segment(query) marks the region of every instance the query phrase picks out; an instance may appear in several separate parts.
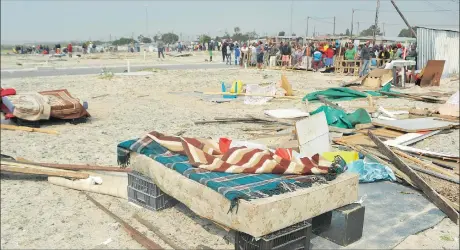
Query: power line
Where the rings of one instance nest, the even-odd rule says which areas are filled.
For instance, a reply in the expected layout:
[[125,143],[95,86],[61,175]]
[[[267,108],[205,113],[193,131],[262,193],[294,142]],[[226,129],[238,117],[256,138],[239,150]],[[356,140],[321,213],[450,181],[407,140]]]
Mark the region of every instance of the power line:
[[310,18],[310,19],[325,23],[334,24],[333,22],[321,20],[322,19],[318,19],[311,17]]
[[[406,13],[409,12],[419,13],[426,12],[449,12],[453,11],[455,12],[459,12],[459,10],[453,10],[440,9],[436,10],[407,10],[401,11]],[[368,12],[375,12],[375,10],[357,9],[355,9],[355,11]],[[380,12],[395,12],[395,10],[380,10]]]
[[[412,26],[433,26],[444,27],[459,27],[459,25],[443,24],[417,24]],[[400,24],[390,23],[385,22],[385,25],[404,26],[406,25],[401,23]],[[359,21],[359,23],[371,24],[375,24],[372,22],[367,22]]]
[[[434,7],[438,9],[438,11],[456,12],[459,12],[459,10],[449,10],[445,9],[442,7],[427,0],[425,0],[423,1]],[[456,14],[457,19],[458,18],[458,14]]]

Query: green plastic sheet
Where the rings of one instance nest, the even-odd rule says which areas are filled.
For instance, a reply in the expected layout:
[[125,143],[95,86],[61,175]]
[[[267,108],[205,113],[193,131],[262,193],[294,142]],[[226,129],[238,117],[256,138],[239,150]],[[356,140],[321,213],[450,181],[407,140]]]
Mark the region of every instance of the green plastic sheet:
[[[374,96],[381,96],[380,92],[372,91],[366,91],[362,92],[345,87],[337,87],[335,88],[330,88],[326,90],[318,91],[307,94],[307,95],[301,100],[305,102],[307,100],[310,102],[319,100],[318,96],[324,96],[328,100],[335,101],[339,101],[352,100],[358,98],[365,98],[369,95]],[[387,84],[383,86],[379,91],[391,92],[391,83],[387,83]]]
[[335,109],[331,107],[323,105],[314,111],[309,114],[312,115],[322,112],[325,113],[328,125],[341,128],[352,129],[354,128],[356,124],[360,124],[371,123],[371,117],[365,109],[360,108],[353,112],[348,114],[341,110]]

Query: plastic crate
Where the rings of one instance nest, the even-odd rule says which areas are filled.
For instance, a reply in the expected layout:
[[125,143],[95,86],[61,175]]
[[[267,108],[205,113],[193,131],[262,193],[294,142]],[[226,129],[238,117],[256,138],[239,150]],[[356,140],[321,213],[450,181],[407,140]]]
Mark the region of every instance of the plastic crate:
[[310,250],[311,224],[306,221],[303,222],[299,223],[291,226],[272,233],[261,237],[258,241],[253,236],[240,232],[235,232],[235,250],[304,250]]
[[178,202],[173,198],[160,190],[161,189],[145,176],[137,172],[133,171],[134,172],[128,173],[128,186],[127,190],[128,194],[128,199],[129,201],[154,211],[157,211],[174,206]]

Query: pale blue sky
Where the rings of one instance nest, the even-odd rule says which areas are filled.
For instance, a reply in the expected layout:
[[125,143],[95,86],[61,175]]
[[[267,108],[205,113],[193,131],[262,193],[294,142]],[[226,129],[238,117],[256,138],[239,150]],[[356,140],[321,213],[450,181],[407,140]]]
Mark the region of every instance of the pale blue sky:
[[[146,32],[146,8],[148,13],[148,35],[173,31],[178,34],[182,33],[182,39],[194,38],[199,34],[207,33],[212,36],[221,35],[227,30],[231,33],[236,25],[244,32],[255,30],[260,35],[273,35],[282,30],[289,32],[291,20],[291,1],[172,1],[95,1],[81,0],[77,1],[63,0],[48,1],[32,0],[25,1],[17,0],[1,0],[1,43],[78,40],[108,40],[111,34],[112,39],[123,36],[130,37],[133,32],[135,37]],[[336,16],[336,33],[345,32],[346,28],[350,28],[352,8],[370,11],[356,11],[354,17],[354,32],[356,34],[358,21],[360,30],[367,28],[374,22],[375,16],[376,0],[350,1],[346,0],[328,1],[299,0],[293,1],[292,30],[298,35],[304,35],[306,31],[306,17],[329,18],[322,21],[310,19],[309,26],[309,34],[311,35],[315,26],[317,32],[324,34],[333,32],[333,17]],[[416,25],[458,30],[459,20],[459,0],[395,0],[412,26]],[[381,0],[381,12],[379,18],[380,28],[384,22],[386,36],[397,36],[401,28],[405,28],[404,23],[388,0]],[[435,12],[407,12],[420,10],[437,11]]]

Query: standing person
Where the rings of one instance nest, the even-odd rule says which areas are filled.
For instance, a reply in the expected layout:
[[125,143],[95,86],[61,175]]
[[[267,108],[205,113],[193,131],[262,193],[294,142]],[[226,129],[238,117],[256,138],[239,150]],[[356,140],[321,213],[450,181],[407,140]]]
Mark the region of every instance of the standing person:
[[159,60],[161,58],[160,55],[164,58],[162,59],[166,58],[164,56],[164,44],[162,40],[158,40],[157,44],[158,56]]
[[291,47],[290,47],[288,42],[283,43],[285,44],[282,43],[281,51],[282,59],[282,66],[290,66],[291,56]]
[[317,72],[322,62],[322,52],[317,48],[315,48],[313,55],[313,59],[312,64],[313,72]]
[[234,54],[235,61],[235,65],[238,65],[240,61],[240,49],[238,44],[236,44],[234,49],[235,55]]
[[213,50],[213,46],[211,46],[211,41],[208,46],[209,57],[210,57],[209,61],[212,62],[212,55],[213,51],[211,50]]
[[248,65],[247,64],[248,52],[249,50],[246,43],[244,43],[241,49],[241,55],[240,66]]
[[[353,46],[354,46],[353,43],[349,43],[348,46],[347,50],[345,52],[344,56],[346,61],[352,61],[355,59],[356,53],[356,52]],[[350,74],[350,73],[354,73],[354,69],[352,68],[350,68],[354,66],[353,62],[346,62],[346,64],[348,68],[347,73]]]
[[72,52],[73,48],[71,43],[69,43],[67,47],[67,51],[70,59],[71,57],[72,59]]
[[221,49],[222,53],[222,59],[224,63],[227,56],[227,42],[224,40],[222,44],[222,49],[221,47],[222,51]]
[[330,46],[326,49],[325,53],[326,59],[326,67],[332,67],[333,65],[334,50],[333,50],[331,46]]
[[226,64],[230,64],[231,66],[231,56],[232,52],[230,46],[231,45],[227,43],[226,50]]
[[264,60],[264,47],[262,42],[260,40],[259,43],[257,47],[256,46],[257,63],[257,67],[260,69],[262,69],[262,65]]
[[370,58],[371,54],[369,48],[370,41],[367,41],[363,47],[362,46],[360,58],[361,58],[361,70],[359,76],[361,77],[367,74],[368,73]]

